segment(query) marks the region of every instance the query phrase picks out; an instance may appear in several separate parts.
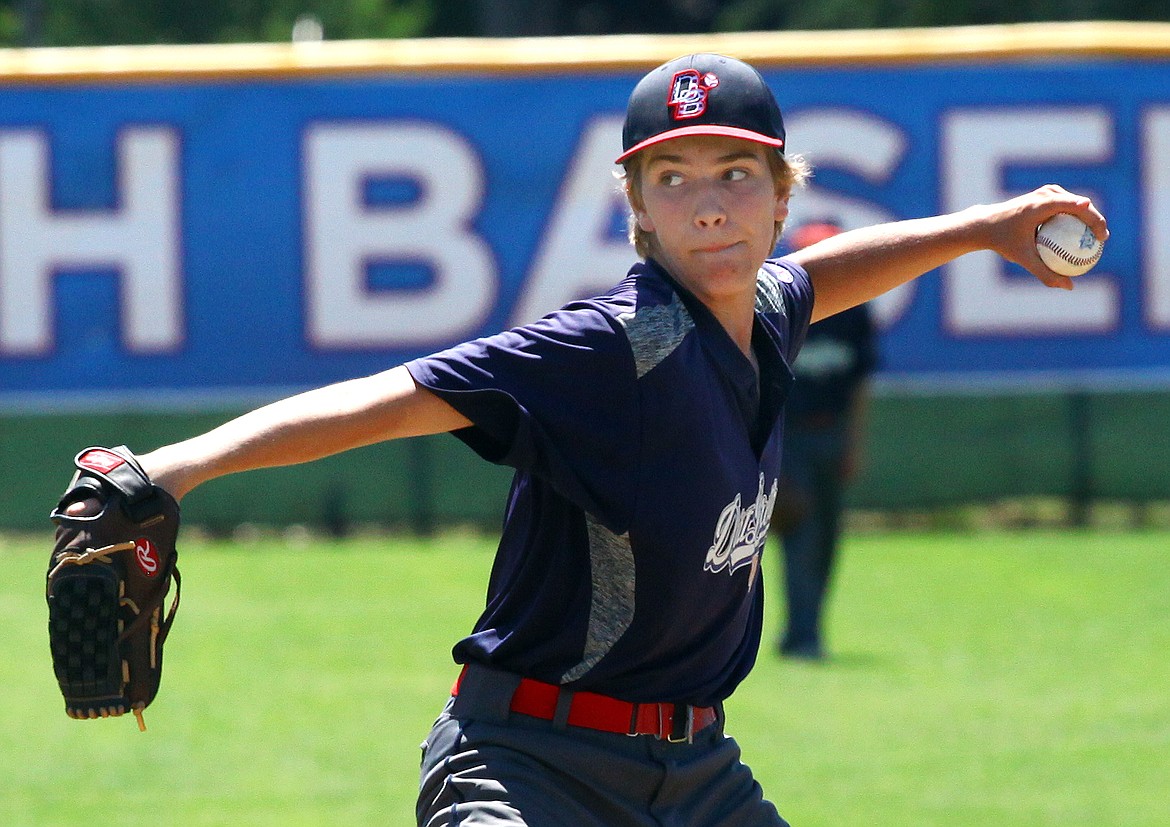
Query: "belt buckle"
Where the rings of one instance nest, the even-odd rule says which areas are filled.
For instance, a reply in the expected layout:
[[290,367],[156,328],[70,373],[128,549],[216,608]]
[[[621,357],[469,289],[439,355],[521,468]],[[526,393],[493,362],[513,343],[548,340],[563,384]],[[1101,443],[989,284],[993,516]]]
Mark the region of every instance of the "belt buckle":
[[676,737],[675,730],[675,723],[677,719],[678,705],[673,705],[673,713],[670,718],[669,728],[663,727],[663,706],[661,703],[658,707],[659,719],[659,738],[665,740],[669,743],[693,743],[694,725],[694,707],[689,704],[684,705],[686,710],[685,725],[681,736]]

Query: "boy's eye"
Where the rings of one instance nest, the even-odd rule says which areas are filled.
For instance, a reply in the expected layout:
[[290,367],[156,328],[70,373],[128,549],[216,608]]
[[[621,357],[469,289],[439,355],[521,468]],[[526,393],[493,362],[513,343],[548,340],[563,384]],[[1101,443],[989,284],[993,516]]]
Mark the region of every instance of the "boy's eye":
[[683,179],[680,173],[668,172],[661,175],[660,180],[663,185],[671,187],[680,185]]
[[748,175],[747,170],[740,168],[735,168],[727,171],[725,175],[726,180],[731,181],[739,181],[745,179]]

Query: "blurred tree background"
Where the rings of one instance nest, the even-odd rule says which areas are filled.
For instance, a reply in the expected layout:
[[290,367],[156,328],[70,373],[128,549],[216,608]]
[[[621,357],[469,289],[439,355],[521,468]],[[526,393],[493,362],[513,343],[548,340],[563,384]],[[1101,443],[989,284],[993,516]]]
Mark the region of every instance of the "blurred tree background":
[[941,0],[749,0],[200,0],[0,0],[0,46],[63,46],[168,43],[214,43],[289,40],[298,19],[308,26],[308,38],[323,34],[328,39],[641,33],[868,28],[1081,20],[1170,20],[1170,0]]

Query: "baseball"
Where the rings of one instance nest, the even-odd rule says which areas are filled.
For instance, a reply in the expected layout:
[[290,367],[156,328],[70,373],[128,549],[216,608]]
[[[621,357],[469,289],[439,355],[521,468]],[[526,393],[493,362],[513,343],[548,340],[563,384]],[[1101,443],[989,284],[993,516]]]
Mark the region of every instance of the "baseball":
[[1070,214],[1061,213],[1049,219],[1039,226],[1036,233],[1036,247],[1041,259],[1050,270],[1064,276],[1079,276],[1090,270],[1099,259],[1103,251],[1103,242],[1097,239],[1090,228],[1078,218]]

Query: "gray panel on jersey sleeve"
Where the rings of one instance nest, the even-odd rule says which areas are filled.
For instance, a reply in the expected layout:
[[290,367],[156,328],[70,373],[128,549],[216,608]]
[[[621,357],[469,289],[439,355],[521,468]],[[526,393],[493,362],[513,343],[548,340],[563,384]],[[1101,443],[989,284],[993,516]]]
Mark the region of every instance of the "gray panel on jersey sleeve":
[[598,524],[586,514],[590,552],[592,599],[582,661],[561,675],[561,683],[567,683],[581,678],[609,652],[633,622],[635,603],[635,572],[634,557],[628,535],[617,535]]
[[693,319],[676,294],[670,304],[643,308],[631,314],[620,314],[617,320],[624,328],[633,351],[638,379],[642,377],[661,362],[675,350],[686,336],[694,327]]
[[779,278],[762,268],[758,273],[755,307],[756,312],[765,313],[777,313],[787,317],[786,305],[784,299],[784,295]]

